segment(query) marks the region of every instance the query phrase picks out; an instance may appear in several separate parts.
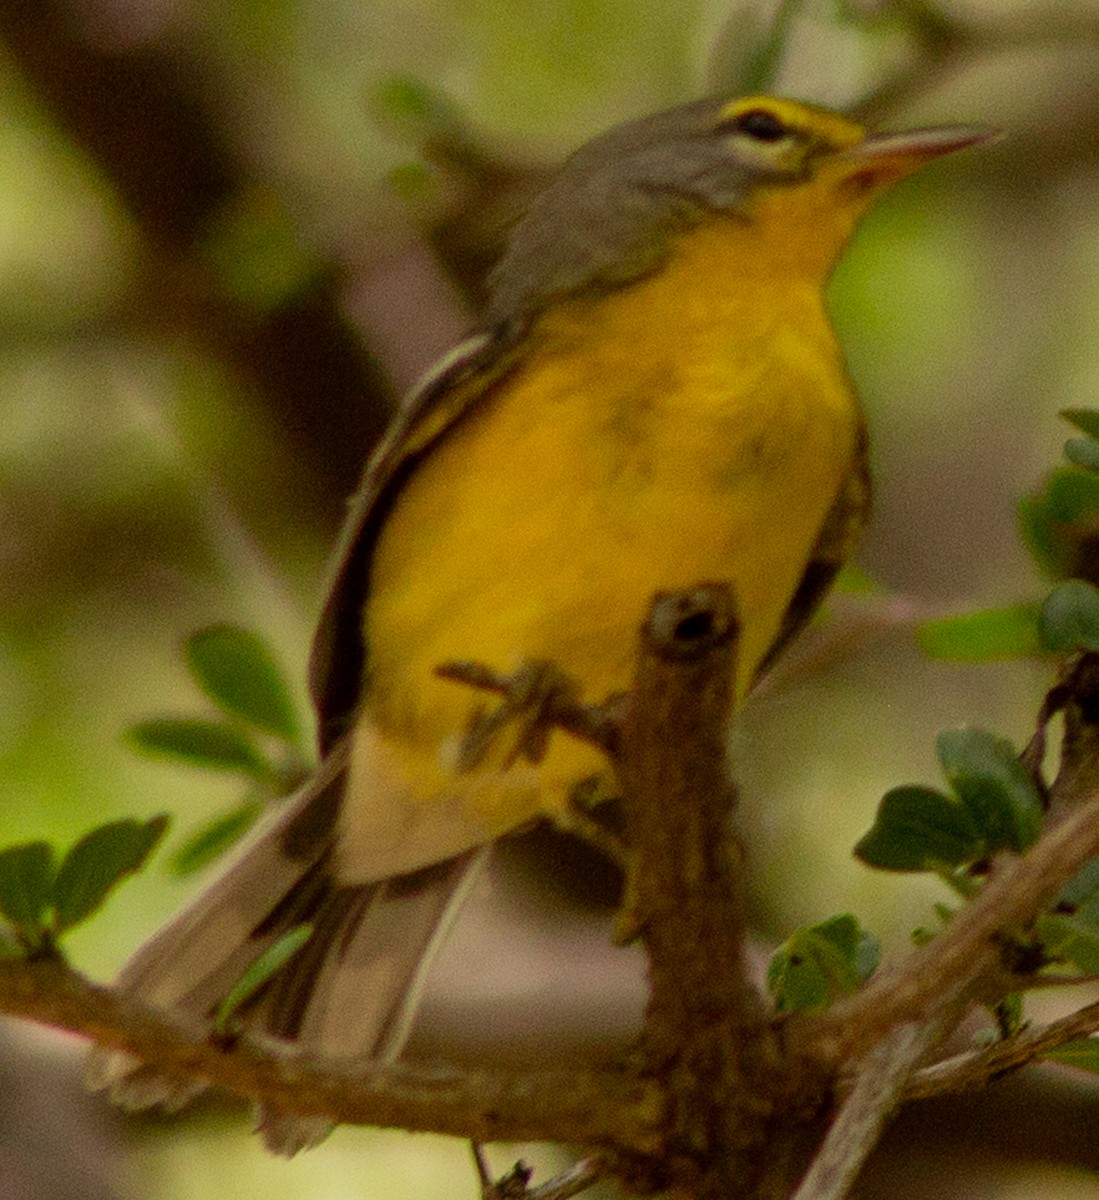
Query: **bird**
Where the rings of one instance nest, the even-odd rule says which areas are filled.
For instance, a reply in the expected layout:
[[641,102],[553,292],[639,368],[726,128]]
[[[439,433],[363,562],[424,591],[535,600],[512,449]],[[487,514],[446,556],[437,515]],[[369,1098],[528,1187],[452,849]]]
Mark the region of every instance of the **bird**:
[[[578,789],[614,786],[608,761],[595,747],[555,732],[537,757],[520,755],[506,726],[471,760],[465,750],[484,697],[437,671],[446,662],[473,661],[501,674],[548,662],[590,703],[629,687],[639,628],[654,593],[724,580],[735,597],[740,634],[733,692],[738,710],[757,678],[809,619],[854,548],[869,511],[866,424],[825,306],[825,286],[859,219],[888,187],[931,160],[987,139],[987,129],[958,125],[875,135],[849,116],[797,100],[759,95],[705,98],[618,125],[577,149],[512,227],[488,285],[478,326],[415,386],[369,461],[340,538],[311,654],[310,687],[318,724],[319,766],[301,790],[277,808],[218,879],[132,955],[118,982],[143,1000],[211,1025],[231,985],[285,933],[307,924],[312,934],[239,1014],[245,1026],[337,1060],[393,1061],[404,1047],[431,962],[496,841],[541,819],[571,828]],[[179,1105],[201,1087],[112,1051],[94,1054],[89,1079],[126,1106]],[[268,1108],[259,1124],[269,1148],[288,1155],[321,1139],[328,1122]]]

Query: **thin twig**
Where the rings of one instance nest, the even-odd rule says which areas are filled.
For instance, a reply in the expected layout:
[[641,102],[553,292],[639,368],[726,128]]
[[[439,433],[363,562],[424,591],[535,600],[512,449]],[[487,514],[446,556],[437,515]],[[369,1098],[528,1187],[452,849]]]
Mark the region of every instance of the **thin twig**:
[[470,1144],[471,1151],[481,1190],[482,1198],[489,1196],[494,1185],[494,1179],[491,1166],[486,1149],[480,1142],[473,1140]]
[[837,611],[825,622],[803,633],[789,650],[785,651],[753,687],[753,697],[773,691],[785,691],[818,677],[880,638],[896,633],[909,631],[921,622],[949,615],[948,610],[933,606],[905,594],[895,594],[886,596],[838,598],[831,606]]
[[1070,46],[1099,41],[1099,21],[1095,15],[1066,8],[1052,20],[1047,12],[1022,13],[1006,17],[998,15],[985,23],[961,23],[935,5],[930,5],[921,0],[893,0],[893,6],[906,23],[917,44],[916,51],[907,62],[892,73],[860,100],[856,111],[860,117],[873,123],[909,107],[919,98],[933,91],[949,76],[977,57],[1001,54],[1005,51],[1055,45]]
[[905,1099],[922,1099],[946,1093],[955,1093],[975,1090],[1004,1075],[1032,1063],[1065,1043],[1096,1033],[1099,1029],[1099,1001],[1045,1026],[1026,1030],[1012,1038],[978,1051],[953,1057],[919,1071],[912,1076],[905,1090]]

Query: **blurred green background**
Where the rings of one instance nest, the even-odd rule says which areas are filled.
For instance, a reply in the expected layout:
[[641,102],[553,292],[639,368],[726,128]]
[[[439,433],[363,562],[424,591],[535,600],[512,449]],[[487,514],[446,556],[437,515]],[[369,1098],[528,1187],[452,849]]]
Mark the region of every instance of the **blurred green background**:
[[[1084,0],[806,0],[802,3],[722,0],[266,0],[0,0],[0,806],[4,843],[43,835],[65,844],[98,820],[170,810],[179,837],[236,801],[235,783],[134,757],[121,735],[137,717],[202,708],[177,651],[184,635],[209,621],[240,621],[265,633],[300,689],[327,554],[346,497],[398,394],[469,325],[500,232],[534,186],[570,148],[613,122],[715,90],[733,91],[769,64],[771,90],[859,111],[884,128],[964,119],[1003,127],[1004,141],[941,163],[904,185],[870,216],[832,286],[832,307],[872,423],[877,512],[860,560],[885,595],[837,600],[833,619],[852,636],[799,656],[743,715],[733,741],[756,877],[757,924],[768,937],[846,909],[898,947],[938,892],[868,872],[849,856],[885,788],[902,781],[935,781],[934,732],[962,721],[989,725],[1022,743],[1051,670],[1047,662],[965,667],[924,661],[913,647],[909,617],[1038,596],[1038,583],[1015,532],[1014,504],[1054,463],[1066,434],[1056,410],[1092,404],[1099,389],[1099,4]],[[181,1122],[118,1123],[77,1170],[101,1174],[108,1195],[189,1200],[218,1195],[442,1197],[474,1195],[466,1150],[453,1142],[347,1130],[290,1166],[264,1157],[240,1116],[214,1105]],[[868,1181],[866,1195],[940,1195],[937,1172],[973,1169],[971,1195],[1099,1197],[1095,1152],[1033,1137],[1037,1119],[1021,1120],[1009,1154],[966,1141],[956,1116],[919,1144],[938,1148],[900,1184]],[[153,866],[71,941],[76,965],[102,978],[194,887]],[[1066,1111],[1091,1111],[1092,1097],[1073,1091]]]

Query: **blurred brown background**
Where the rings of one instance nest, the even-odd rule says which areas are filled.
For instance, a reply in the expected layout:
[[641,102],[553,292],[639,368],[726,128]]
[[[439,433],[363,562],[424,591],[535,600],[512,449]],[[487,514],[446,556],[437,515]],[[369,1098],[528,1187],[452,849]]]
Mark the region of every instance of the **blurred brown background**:
[[[1004,127],[1005,141],[940,164],[905,185],[870,217],[832,287],[833,308],[873,426],[877,510],[860,562],[906,612],[943,611],[1037,596],[1040,586],[1015,534],[1014,504],[1055,461],[1066,433],[1056,410],[1095,403],[1099,382],[1099,4],[1086,0],[785,0],[514,0],[0,0],[0,811],[4,842],[45,835],[65,844],[96,820],[171,810],[179,834],[234,802],[234,783],[134,758],[120,734],[138,716],[200,707],[176,652],[181,636],[207,621],[240,620],[267,635],[300,687],[327,549],[363,460],[401,390],[469,325],[498,236],[526,194],[570,148],[613,122],[715,90],[737,91],[776,14],[784,24],[771,90],[863,112],[884,128],[964,119]],[[821,662],[803,660],[749,706],[734,741],[756,874],[757,922],[768,937],[846,909],[898,947],[941,891],[871,874],[849,856],[886,787],[934,777],[933,733],[964,719],[1023,741],[1050,668],[1041,662],[965,668],[922,661],[903,622]],[[97,1159],[117,1196],[188,1200],[219,1195],[443,1197],[474,1194],[465,1148],[450,1142],[348,1130],[292,1165],[264,1158],[240,1119],[214,1106],[185,1121],[130,1124]],[[1061,1075],[1057,1082],[943,1110],[923,1107],[885,1157],[874,1195],[1099,1196],[1086,1126],[1096,1104],[1085,1085]],[[603,949],[602,926],[565,901],[575,873],[493,910],[465,934],[486,995],[502,994],[519,1025],[554,1028],[579,993],[627,1026],[637,970]],[[191,888],[153,867],[71,943],[77,964],[102,978]],[[10,1151],[31,1161],[45,1152],[20,1135]],[[839,619],[856,621],[865,600],[838,601]],[[59,1193],[8,1190],[0,1168],[0,1198]]]

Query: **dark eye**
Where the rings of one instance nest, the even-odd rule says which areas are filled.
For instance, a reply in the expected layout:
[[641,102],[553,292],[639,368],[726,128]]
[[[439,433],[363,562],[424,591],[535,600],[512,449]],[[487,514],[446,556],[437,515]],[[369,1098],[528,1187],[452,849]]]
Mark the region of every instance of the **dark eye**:
[[740,115],[727,126],[732,131],[744,134],[759,142],[770,143],[778,141],[789,135],[789,129],[775,116],[765,109],[754,109]]

